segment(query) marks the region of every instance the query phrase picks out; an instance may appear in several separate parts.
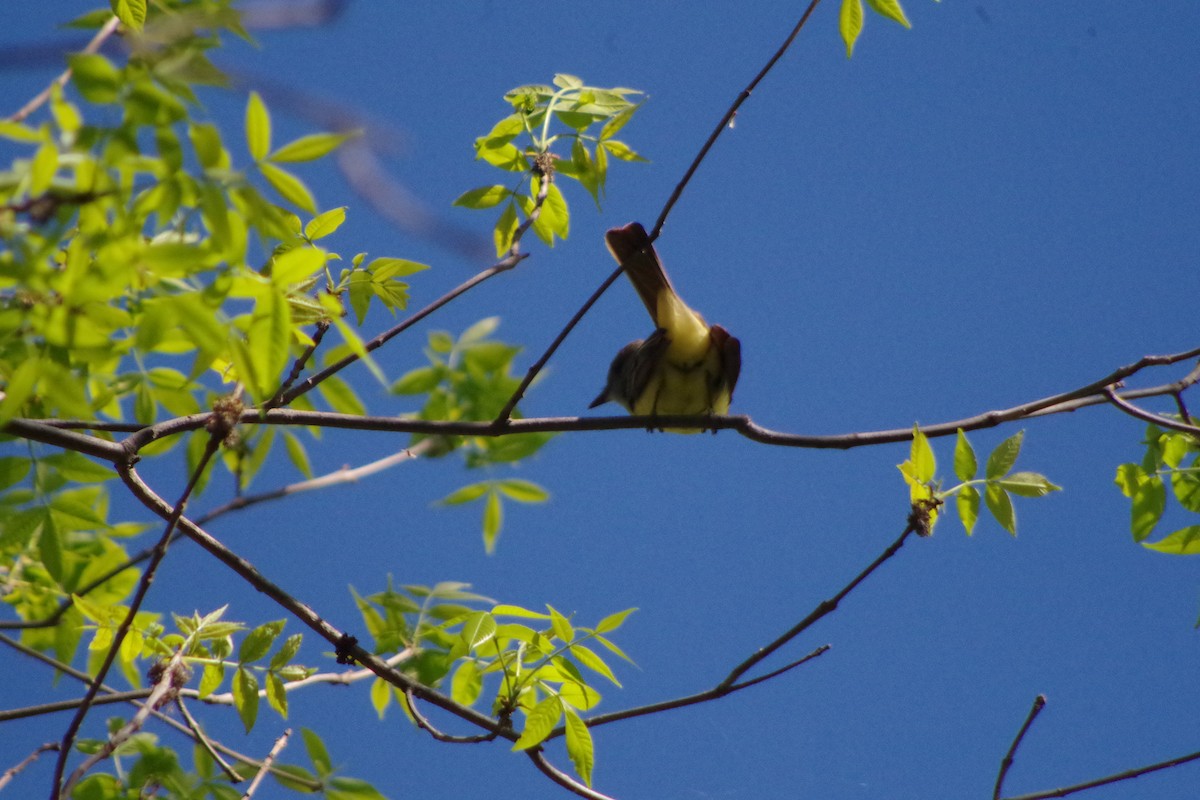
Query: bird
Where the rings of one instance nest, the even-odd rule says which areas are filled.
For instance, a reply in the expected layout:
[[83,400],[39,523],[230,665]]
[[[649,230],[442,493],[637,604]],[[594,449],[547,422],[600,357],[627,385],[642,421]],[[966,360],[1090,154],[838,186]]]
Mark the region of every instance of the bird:
[[[655,330],[648,338],[631,342],[617,353],[610,366],[605,387],[588,407],[592,409],[609,401],[618,403],[631,414],[645,416],[688,415],[724,415],[728,412],[741,367],[741,342],[720,325],[709,325],[700,314],[688,307],[674,288],[648,235],[641,223],[634,222],[605,232],[607,248],[626,273],[656,326]],[[696,433],[699,429],[670,429],[675,432]]]

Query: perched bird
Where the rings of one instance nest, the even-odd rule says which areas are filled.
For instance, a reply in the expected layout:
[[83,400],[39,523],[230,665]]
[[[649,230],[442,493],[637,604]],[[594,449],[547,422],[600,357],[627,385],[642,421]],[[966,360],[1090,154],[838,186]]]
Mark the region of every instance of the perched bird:
[[[610,367],[605,388],[588,407],[592,408],[613,400],[635,415],[725,415],[728,411],[741,366],[740,342],[719,325],[710,325],[696,312],[687,306],[674,289],[643,226],[634,222],[622,227],[609,230],[605,236],[608,249],[625,271],[655,324],[656,330],[646,339],[631,342],[619,351]],[[678,429],[678,432],[697,432],[697,429]]]

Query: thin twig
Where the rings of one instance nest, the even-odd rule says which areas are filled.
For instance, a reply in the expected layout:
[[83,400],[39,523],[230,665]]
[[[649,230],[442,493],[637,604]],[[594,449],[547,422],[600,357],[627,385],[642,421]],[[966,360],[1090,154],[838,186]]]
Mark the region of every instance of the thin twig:
[[879,567],[895,555],[915,530],[914,526],[908,525],[896,540],[889,545],[884,551],[834,596],[821,602],[811,613],[774,641],[755,652],[754,654],[732,669],[719,686],[724,687],[732,686],[744,674],[821,619],[836,610],[840,602],[865,580]]
[[228,502],[211,510],[196,518],[196,524],[203,525],[224,514],[261,503],[304,492],[327,488],[338,485],[353,483],[402,463],[421,457],[434,446],[433,440],[425,439],[410,447],[358,467],[343,467],[321,476],[287,485],[261,493],[236,497]]
[[494,424],[506,424],[510,419],[513,411],[530,385],[559,347],[595,303],[623,272],[623,267],[618,266],[598,287],[568,322],[541,356],[527,371],[522,381],[498,415]]
[[1004,780],[1014,761],[1016,752],[1034,721],[1045,706],[1046,700],[1044,695],[1039,694],[1035,699],[1025,720],[1013,740],[1001,763],[993,791],[993,800],[1000,800]]
[[[29,101],[20,109],[9,117],[7,121],[12,122],[21,122],[48,101],[56,87],[62,87],[71,79],[72,71],[69,66],[43,90]],[[116,32],[120,23],[118,18],[114,15],[100,28],[82,51],[83,54],[94,54],[103,46],[104,42]]]
[[[364,350],[369,354],[397,335],[411,327],[459,296],[494,276],[514,268],[527,254],[514,255],[510,254],[456,287],[414,314],[365,343]],[[326,379],[359,360],[358,354],[350,354],[293,386],[281,396],[281,405],[288,405],[298,397],[310,391]]]
[[184,702],[182,694],[175,698],[175,704],[188,728],[192,734],[195,741],[199,743],[213,760],[233,783],[240,782],[243,778],[232,765],[227,762],[218,750],[215,742],[210,739],[198,722],[191,714]]
[[546,758],[540,748],[535,747],[525,751],[537,768],[554,782],[579,796],[592,800],[613,800],[609,796],[605,795],[590,788],[553,766]]
[[[880,566],[895,554],[914,531],[911,525],[870,564],[831,598],[823,601],[807,616],[783,634],[735,666],[723,680],[709,689],[690,695],[591,717],[585,720],[589,728],[711,701],[755,685],[782,674],[823,654],[829,646],[822,646],[805,656],[767,674],[744,681],[738,681],[748,671],[789,642],[816,622],[836,609],[841,601]],[[558,726],[548,738],[564,735],[565,729]]]
[[1010,797],[1005,800],[1046,800],[1050,798],[1059,798],[1083,791],[1139,777],[1153,772],[1178,766],[1187,763],[1200,760],[1200,751],[1186,755],[1149,765],[1143,766],[1082,783],[1051,790]]
[[[112,640],[80,707],[72,719],[62,739],[62,747],[57,758],[52,783],[52,800],[59,798],[67,760],[76,736],[90,707],[99,692],[104,679],[115,660],[123,642],[129,632],[154,579],[158,567],[164,559],[174,531],[182,516],[187,501],[212,457],[218,450],[223,434],[215,431],[209,438],[205,451],[191,475],[182,495],[166,517],[166,528],[130,602],[128,610],[113,635]],[[62,796],[69,795],[69,791],[63,791]],[[70,784],[78,780],[73,776]]]
[[1140,408],[1123,399],[1110,387],[1105,387],[1104,393],[1109,402],[1132,417],[1151,423],[1160,427],[1189,434],[1200,439],[1200,428],[1192,425],[1158,415]]
[[426,731],[436,740],[442,742],[472,744],[493,741],[497,736],[496,731],[481,735],[465,736],[458,736],[444,733],[438,729],[421,713],[411,690],[406,689],[404,693],[408,709],[418,727]]
[[41,745],[22,761],[6,770],[0,777],[0,790],[3,790],[6,785],[11,782],[14,777],[39,758],[42,753],[56,751],[60,748],[60,742],[50,742]]
[[[6,636],[0,633],[0,642],[19,652],[85,684],[90,683],[92,679],[90,675]],[[93,701],[94,705],[104,703],[111,695],[129,695],[121,700],[139,708],[142,704],[138,701],[149,694],[149,689],[123,693],[105,684],[102,689],[106,694]],[[199,741],[194,733],[189,727],[170,716],[158,711],[153,711],[155,718],[160,722],[195,741]],[[218,751],[252,768],[257,768],[260,762],[217,741],[210,742]],[[291,780],[301,780],[310,791],[319,791],[319,784],[291,775]],[[179,695],[200,700],[198,691],[182,689]],[[78,698],[70,702],[69,708],[77,708],[83,698]]]
[[[182,664],[182,650],[177,650],[162,670],[145,703],[121,729],[112,734],[100,748],[81,763],[66,781],[59,796],[63,798],[70,797],[73,789],[91,768],[114,753],[118,747],[143,728],[152,711],[156,710],[171,700],[178,688],[179,674]],[[91,703],[80,707],[82,712],[86,712]],[[113,649],[119,648],[119,643],[114,642]],[[64,742],[64,749],[70,744],[69,740]]]
[[[515,741],[516,735],[504,728],[494,719],[476,710],[458,703],[435,689],[418,682],[402,671],[389,666],[385,661],[356,643],[349,634],[333,626],[312,609],[271,581],[249,562],[231,551],[202,528],[183,515],[179,520],[179,526],[190,539],[244,580],[253,588],[280,606],[299,622],[309,628],[349,657],[389,683],[403,690],[411,688],[416,696],[461,718],[487,731],[497,731],[498,735]],[[153,513],[165,518],[172,513],[172,507],[148,486],[132,466],[120,466],[117,472],[133,496]]]
[[311,344],[307,346],[303,352],[293,363],[291,369],[278,390],[263,406],[267,409],[277,407],[282,404],[284,395],[294,384],[299,378],[308,362],[319,347],[330,326],[329,321],[322,320],[317,323]]
[[722,133],[727,128],[741,106],[750,96],[753,91],[785,53],[806,23],[820,0],[812,0],[787,38],[759,72],[739,95],[723,116],[673,191],[661,212],[649,236],[651,242],[656,240],[670,212],[711,148]]
[[271,767],[288,742],[292,732],[289,728],[278,738],[266,757],[263,761],[261,766],[247,790],[242,796],[242,800],[249,800],[257,790],[262,781],[270,771]]

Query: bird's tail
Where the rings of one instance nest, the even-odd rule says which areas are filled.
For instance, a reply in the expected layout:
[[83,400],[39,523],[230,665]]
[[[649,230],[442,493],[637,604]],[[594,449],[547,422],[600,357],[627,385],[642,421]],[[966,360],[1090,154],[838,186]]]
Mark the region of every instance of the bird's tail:
[[607,231],[605,237],[608,248],[617,262],[623,266],[630,280],[657,327],[662,327],[665,321],[660,319],[660,295],[665,290],[673,297],[678,297],[643,226],[636,221],[625,226]]

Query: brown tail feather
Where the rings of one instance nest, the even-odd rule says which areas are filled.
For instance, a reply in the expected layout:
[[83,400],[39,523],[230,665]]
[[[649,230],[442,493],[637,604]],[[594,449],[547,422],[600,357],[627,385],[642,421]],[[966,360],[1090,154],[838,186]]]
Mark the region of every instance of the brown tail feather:
[[658,326],[658,296],[664,290],[676,293],[643,226],[637,222],[631,222],[625,226],[607,231],[605,237],[608,248],[618,263],[624,267],[626,273],[654,322]]

